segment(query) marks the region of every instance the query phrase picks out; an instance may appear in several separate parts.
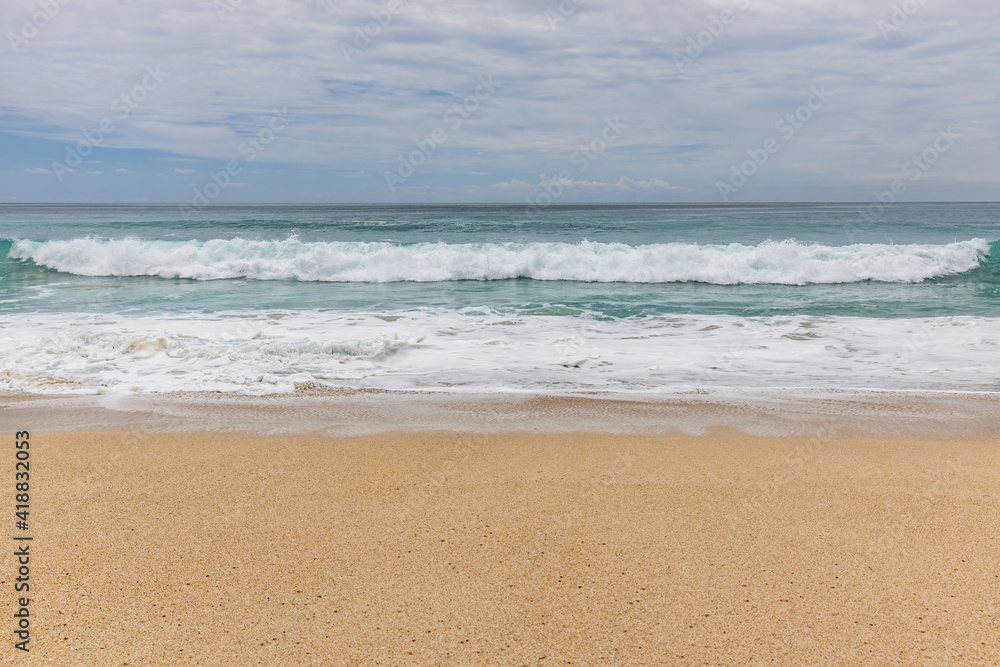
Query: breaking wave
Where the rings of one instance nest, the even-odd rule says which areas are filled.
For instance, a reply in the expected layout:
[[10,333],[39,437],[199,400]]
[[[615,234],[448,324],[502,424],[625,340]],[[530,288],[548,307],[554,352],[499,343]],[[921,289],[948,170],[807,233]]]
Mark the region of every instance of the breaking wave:
[[94,238],[48,241],[13,240],[8,257],[62,272],[88,276],[147,276],[201,280],[238,279],[377,283],[523,279],[558,281],[651,283],[694,282],[724,285],[747,284],[838,284],[868,281],[910,283],[965,273],[979,268],[992,251],[987,240],[975,239],[942,245],[920,244],[901,245],[875,244],[832,246],[799,243],[793,240],[763,242],[759,245],[670,243],[633,246],[611,242],[463,244],[432,243],[398,244],[379,242],[303,242],[294,237],[277,242],[239,239],[200,241],[101,240]]

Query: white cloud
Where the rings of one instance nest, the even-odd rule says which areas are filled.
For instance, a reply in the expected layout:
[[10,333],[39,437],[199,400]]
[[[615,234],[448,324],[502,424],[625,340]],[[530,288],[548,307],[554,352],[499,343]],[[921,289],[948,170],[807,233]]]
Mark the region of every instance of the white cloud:
[[176,167],[175,172],[179,174],[191,174],[196,173],[196,170],[192,169],[186,169],[177,168]]
[[515,179],[510,181],[494,183],[491,187],[499,191],[508,192],[540,191],[547,188],[551,189],[558,188],[562,190],[578,192],[607,192],[616,191],[639,192],[662,191],[674,191],[682,189],[660,179],[652,178],[645,180],[636,180],[626,176],[622,176],[615,182],[589,181],[557,176],[549,176],[541,174],[538,183],[531,184]]
[[[775,132],[775,122],[805,102],[811,84],[826,83],[835,96],[742,192],[749,196],[764,182],[798,193],[803,184],[866,185],[875,175],[895,172],[939,125],[972,126],[1000,116],[1000,89],[982,84],[994,79],[1000,4],[983,0],[923,4],[901,29],[883,39],[875,22],[892,14],[892,5],[865,1],[755,0],[744,10],[736,0],[634,1],[588,0],[554,30],[544,15],[559,2],[455,0],[412,1],[349,63],[340,49],[371,19],[371,0],[244,0],[221,20],[209,0],[182,0],[151,6],[120,0],[92,0],[85,5],[68,3],[16,57],[17,66],[0,66],[0,130],[74,145],[106,119],[115,125],[100,145],[203,159],[207,171],[241,158],[240,145],[267,127],[273,109],[287,107],[294,119],[255,158],[256,165],[276,162],[337,173],[344,196],[390,197],[381,175],[439,126],[449,137],[407,186],[450,182],[456,190],[486,174],[511,184],[519,174],[562,171],[578,147],[589,144],[607,117],[620,115],[629,126],[599,159],[600,177],[571,184],[574,188],[638,194],[679,190],[714,198],[714,183]],[[1000,168],[993,156],[998,131],[987,121],[976,139],[961,143],[934,170],[940,181],[980,173],[984,183],[1000,183]],[[736,19],[680,72],[675,59],[723,8],[734,8]],[[480,77],[493,74],[501,86],[454,130],[444,114],[476,91]],[[159,66],[167,76],[122,118],[108,103],[141,85],[149,67]],[[37,0],[9,0],[3,7],[12,27],[38,10]],[[658,178],[617,179],[620,174],[658,174]],[[112,27],[116,39],[92,39]],[[370,173],[367,183],[349,175]]]
[[634,180],[623,175],[615,185],[618,190],[637,191],[664,190],[678,190],[682,189],[672,185],[665,181],[655,178],[650,178],[644,181],[638,180]]
[[47,175],[54,174],[52,170],[44,168],[27,168],[23,171],[30,174],[41,175]]

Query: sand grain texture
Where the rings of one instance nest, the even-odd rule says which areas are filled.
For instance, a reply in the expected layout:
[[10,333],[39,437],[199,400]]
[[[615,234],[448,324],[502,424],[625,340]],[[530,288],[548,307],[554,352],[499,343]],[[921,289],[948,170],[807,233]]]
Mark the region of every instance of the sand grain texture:
[[[104,433],[32,434],[34,648],[28,661],[8,647],[6,663],[73,665],[319,665],[488,664],[492,665],[703,664],[1000,664],[1000,499],[1000,446],[995,442],[763,439],[723,431],[706,437],[661,437],[399,434],[345,440],[305,437],[258,439],[223,435]],[[13,558],[8,555],[2,577],[9,592]]]

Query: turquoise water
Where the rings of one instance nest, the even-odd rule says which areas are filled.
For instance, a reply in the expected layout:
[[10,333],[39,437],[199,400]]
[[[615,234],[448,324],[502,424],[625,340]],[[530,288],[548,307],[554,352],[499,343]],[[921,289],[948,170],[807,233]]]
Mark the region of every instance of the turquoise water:
[[[586,313],[612,318],[670,314],[722,314],[756,316],[797,314],[881,317],[922,317],[946,315],[1000,316],[1000,204],[923,204],[891,206],[880,221],[869,222],[862,207],[845,205],[716,206],[554,206],[532,215],[522,206],[407,207],[403,206],[257,206],[209,208],[188,221],[173,206],[0,206],[0,312],[124,312],[139,314],[198,311],[207,313],[256,306],[275,309],[326,309],[338,311],[394,311],[415,308],[489,308],[497,312],[568,315]],[[980,238],[990,243],[990,254],[973,270],[933,275],[898,273],[896,282],[865,280],[827,284],[753,284],[760,277],[732,275],[737,284],[712,284],[700,276],[668,276],[673,282],[635,282],[643,276],[611,276],[615,283],[575,280],[499,279],[407,281],[404,273],[391,283],[374,274],[360,280],[257,279],[252,269],[219,281],[183,277],[183,259],[176,262],[182,276],[136,275],[165,266],[144,266],[139,255],[132,264],[101,269],[98,262],[77,268],[42,262],[38,252],[16,260],[10,256],[13,241],[136,240],[175,243],[236,239],[281,242],[293,237],[304,247],[318,243],[444,244],[463,247],[472,244],[622,244],[633,247],[670,244],[728,247],[731,243],[751,247],[773,240],[837,247],[877,244],[939,246]]]
[[997,392],[1000,384],[1000,204],[900,204],[881,211],[853,205],[552,206],[533,213],[523,206],[221,206],[186,215],[175,206],[0,206],[0,389],[41,393],[92,393],[206,391],[266,394],[317,386],[418,391],[463,391],[667,393],[755,388],[844,388]]

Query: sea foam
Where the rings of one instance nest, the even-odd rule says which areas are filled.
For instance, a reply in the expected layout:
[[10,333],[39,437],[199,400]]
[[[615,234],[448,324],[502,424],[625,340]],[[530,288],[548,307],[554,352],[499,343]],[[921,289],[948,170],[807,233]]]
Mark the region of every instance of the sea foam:
[[990,244],[981,238],[947,244],[862,244],[839,246],[801,243],[791,240],[765,242],[758,245],[666,243],[635,246],[599,242],[470,244],[422,243],[408,245],[379,242],[304,242],[294,237],[276,242],[239,239],[200,241],[101,240],[94,238],[45,241],[14,240],[8,256],[62,272],[90,276],[153,276],[202,280],[237,279],[380,283],[410,281],[502,280],[520,278],[548,281],[617,282],[646,283],[695,282],[715,284],[839,284],[866,281],[917,283],[935,278],[976,270],[990,253]]
[[368,313],[280,312],[240,312],[136,317],[77,314],[27,314],[0,317],[0,389],[41,393],[152,393],[206,391],[253,395],[290,392],[302,387],[365,388],[410,391],[533,392],[544,393],[593,392],[667,394],[701,389],[794,387],[972,391],[996,391],[1000,386],[1000,367],[995,363],[1000,343],[1000,319],[965,317],[894,319],[835,317],[670,316],[611,320],[591,317],[528,316],[433,309]]

